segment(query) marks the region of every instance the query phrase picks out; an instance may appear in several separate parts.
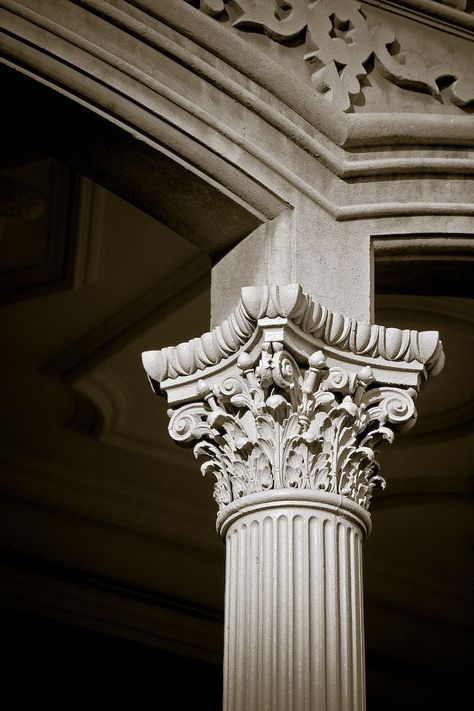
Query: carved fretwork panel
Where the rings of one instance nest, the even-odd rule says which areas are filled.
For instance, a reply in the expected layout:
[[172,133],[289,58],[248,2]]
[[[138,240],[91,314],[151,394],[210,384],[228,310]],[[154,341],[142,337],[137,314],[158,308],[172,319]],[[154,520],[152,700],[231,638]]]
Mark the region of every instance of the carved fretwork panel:
[[[352,0],[210,0],[184,0],[216,20],[226,24],[278,60],[283,59],[286,67],[292,67],[300,78],[305,77],[315,92],[341,111],[367,110],[374,101],[381,105],[381,98],[376,95],[384,93],[384,81],[388,87],[395,86],[414,95],[423,94],[431,112],[465,112],[471,110],[474,99],[474,85],[472,74],[464,64],[458,50],[454,56],[449,50],[449,34],[441,46],[436,34],[428,34],[420,47],[408,44],[398,19],[386,13],[375,15],[373,8]],[[464,4],[452,1],[443,4],[465,10]],[[417,24],[417,29],[422,35],[427,29]],[[274,43],[281,46],[281,51],[274,51]]]

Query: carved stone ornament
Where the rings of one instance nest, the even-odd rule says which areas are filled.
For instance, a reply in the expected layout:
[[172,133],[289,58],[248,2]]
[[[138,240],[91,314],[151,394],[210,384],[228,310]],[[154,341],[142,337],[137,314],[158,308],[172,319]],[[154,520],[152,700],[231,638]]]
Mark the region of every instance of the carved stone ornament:
[[386,26],[370,27],[358,1],[350,0],[233,0],[227,4],[227,0],[184,0],[197,6],[205,13],[216,18],[224,16],[229,6],[238,7],[238,16],[232,25],[239,30],[259,32],[279,43],[304,44],[307,49],[303,59],[311,68],[311,78],[315,89],[331,103],[344,112],[351,111],[362,92],[363,82],[373,67],[388,81],[402,88],[426,93],[437,99],[467,109],[474,99],[474,84],[471,75],[462,68],[451,63],[429,66],[421,55],[412,51],[404,51],[392,29]]
[[[383,441],[392,442],[395,432],[409,429],[417,419],[414,400],[422,383],[430,372],[438,373],[443,364],[443,351],[437,333],[387,329],[342,318],[317,305],[294,284],[284,287],[250,287],[242,290],[241,302],[229,321],[203,337],[177,347],[143,354],[144,365],[155,391],[166,393],[171,405],[169,431],[172,438],[180,444],[194,447],[195,456],[203,459],[202,474],[212,473],[215,478],[215,497],[220,509],[243,496],[270,490],[295,489],[317,490],[346,496],[367,510],[374,487],[385,485],[375,458],[376,450]],[[329,323],[338,324],[334,331],[323,327]]]

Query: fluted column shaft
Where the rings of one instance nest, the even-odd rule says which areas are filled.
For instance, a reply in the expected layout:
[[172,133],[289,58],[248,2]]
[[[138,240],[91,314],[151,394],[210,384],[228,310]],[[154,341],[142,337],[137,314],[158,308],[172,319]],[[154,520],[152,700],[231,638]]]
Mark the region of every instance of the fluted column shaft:
[[227,550],[224,679],[224,711],[364,711],[365,703],[364,647],[361,546],[370,524],[369,515],[360,507],[341,496],[315,492],[310,500],[304,500],[301,492],[282,491],[246,497],[221,514],[218,522],[225,537]]

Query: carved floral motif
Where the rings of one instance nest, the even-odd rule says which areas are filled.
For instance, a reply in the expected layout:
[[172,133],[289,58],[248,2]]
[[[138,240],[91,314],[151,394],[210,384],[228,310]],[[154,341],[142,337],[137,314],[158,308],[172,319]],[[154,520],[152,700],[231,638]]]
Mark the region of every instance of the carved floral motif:
[[414,399],[428,374],[437,374],[443,368],[444,356],[438,333],[392,329],[360,323],[333,313],[313,302],[297,284],[243,288],[241,299],[229,320],[201,338],[159,351],[149,351],[143,354],[144,366],[155,392],[166,395],[171,406],[169,429],[172,438],[180,444],[194,447],[195,456],[204,459],[201,471],[215,476],[215,499],[221,508],[244,496],[270,490],[296,489],[328,492],[346,497],[367,509],[374,487],[384,485],[376,459],[376,451],[383,441],[392,442],[395,432],[410,428],[416,420]]
[[[446,65],[428,66],[422,56],[414,51],[406,52],[401,48],[393,31],[386,26],[370,27],[359,3],[354,0],[253,0],[232,0],[232,5],[239,8],[240,14],[232,25],[241,30],[262,32],[276,42],[305,44],[308,49],[303,59],[311,66],[311,78],[316,90],[330,102],[343,111],[351,111],[362,92],[363,82],[373,67],[388,81],[403,88],[424,92],[441,101],[443,89],[443,98],[461,108],[474,101],[474,83],[469,75],[459,76],[460,68]],[[212,17],[219,17],[225,12],[227,0],[201,0],[198,4],[201,10]]]
[[242,353],[237,362],[242,375],[226,378],[218,385],[210,386],[202,380],[199,386],[200,401],[187,404],[170,413],[169,431],[173,439],[184,445],[194,445],[194,455],[205,460],[201,467],[203,474],[212,473],[216,479],[214,496],[220,508],[243,496],[272,489],[293,488],[319,490],[344,495],[367,509],[374,487],[386,485],[380,474],[374,453],[383,441],[392,442],[395,430],[409,428],[417,418],[413,401],[416,391],[410,388],[377,387],[370,367],[364,367],[357,373],[349,373],[338,367],[328,367],[321,350],[309,356],[307,369],[302,371],[280,342],[266,343],[256,364],[247,353]]

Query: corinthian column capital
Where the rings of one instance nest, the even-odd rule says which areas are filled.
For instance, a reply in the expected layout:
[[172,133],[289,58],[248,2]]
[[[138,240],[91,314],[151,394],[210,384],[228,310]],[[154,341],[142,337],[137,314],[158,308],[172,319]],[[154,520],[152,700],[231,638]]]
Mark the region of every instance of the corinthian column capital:
[[376,461],[375,452],[383,441],[392,442],[396,432],[410,428],[417,418],[414,401],[425,379],[443,368],[443,350],[437,333],[388,328],[348,319],[315,303],[296,285],[245,288],[230,318],[212,331],[187,343],[143,354],[144,365],[155,391],[168,395],[171,437],[180,444],[194,447],[194,454],[203,460],[201,471],[215,476],[215,498],[221,511],[237,500],[259,493],[305,491],[345,497],[367,510],[374,487],[385,486]]

